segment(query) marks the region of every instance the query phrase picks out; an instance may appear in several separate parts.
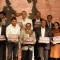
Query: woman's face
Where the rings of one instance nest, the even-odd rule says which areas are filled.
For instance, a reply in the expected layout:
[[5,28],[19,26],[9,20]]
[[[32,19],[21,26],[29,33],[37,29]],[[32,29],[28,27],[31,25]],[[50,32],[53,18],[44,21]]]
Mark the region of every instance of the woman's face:
[[56,23],[54,23],[54,27],[55,29],[59,29],[59,25]]

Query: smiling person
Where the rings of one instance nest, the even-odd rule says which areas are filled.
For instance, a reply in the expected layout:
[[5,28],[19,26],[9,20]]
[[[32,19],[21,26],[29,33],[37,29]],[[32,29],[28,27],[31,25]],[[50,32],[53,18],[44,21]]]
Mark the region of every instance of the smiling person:
[[17,24],[17,20],[14,16],[12,19],[11,17],[11,23],[8,27],[7,25],[6,31],[6,35],[8,40],[8,60],[12,60],[12,50],[13,52],[13,60],[18,60],[18,44],[19,40],[18,42],[20,35],[20,28]]
[[[58,60],[59,59],[60,60],[59,57],[60,59],[60,43],[54,44],[52,42],[50,52],[50,58],[52,58],[52,60],[55,59],[53,60]],[[52,31],[52,37],[55,37],[60,36],[60,28],[59,30],[60,26],[58,22],[55,22],[54,25],[54,29]]]
[[[34,56],[33,58],[34,54],[33,51],[34,53],[34,45],[36,41],[35,36],[35,32],[33,32],[33,30],[31,28],[31,23],[28,23],[24,26],[26,26],[26,28],[22,30],[21,29],[20,39],[21,37],[22,50],[22,60],[32,60],[32,57],[34,60]],[[30,42],[29,44],[24,44],[24,41],[28,41]],[[31,45],[31,42],[32,39],[33,45],[32,43]],[[29,42],[25,42],[27,43]],[[26,40],[24,40],[24,39],[25,39]],[[31,39],[30,39],[30,38],[31,38]]]

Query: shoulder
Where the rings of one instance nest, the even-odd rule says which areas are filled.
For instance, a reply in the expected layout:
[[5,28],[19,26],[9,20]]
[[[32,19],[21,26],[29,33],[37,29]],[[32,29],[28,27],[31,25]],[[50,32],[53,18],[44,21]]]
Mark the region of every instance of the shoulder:
[[6,27],[7,28],[11,28],[11,24]]
[[17,23],[16,26],[19,30],[20,28],[20,27]]
[[6,28],[5,24],[4,26],[3,24],[2,27]]

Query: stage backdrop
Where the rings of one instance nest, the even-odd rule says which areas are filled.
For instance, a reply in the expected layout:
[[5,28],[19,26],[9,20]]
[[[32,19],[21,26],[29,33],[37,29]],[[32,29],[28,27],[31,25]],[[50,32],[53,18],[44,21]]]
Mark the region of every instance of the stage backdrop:
[[46,17],[49,13],[50,14],[53,16],[53,21],[59,21],[60,23],[60,0],[0,0],[0,11],[4,10],[4,11],[8,12],[7,16],[9,16],[11,12],[20,13],[22,12],[20,11],[24,11],[24,10],[28,12],[30,18],[33,18],[35,14],[36,9],[37,10],[41,12],[42,16],[42,17],[46,19]]

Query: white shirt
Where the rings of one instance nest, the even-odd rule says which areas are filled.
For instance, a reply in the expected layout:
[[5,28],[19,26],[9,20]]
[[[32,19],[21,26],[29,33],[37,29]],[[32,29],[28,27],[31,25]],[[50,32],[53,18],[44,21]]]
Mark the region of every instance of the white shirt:
[[31,29],[33,29],[33,27],[32,20],[28,18],[27,17],[24,21],[23,18],[21,21],[24,27],[26,27],[24,26],[28,23],[31,23],[31,27],[32,25]]
[[13,34],[20,35],[20,27],[16,24],[15,28],[12,24],[11,24],[7,26],[6,31],[6,35],[8,39],[9,35],[15,35]]
[[1,34],[1,25],[0,27],[0,36]]
[[45,26],[43,29],[41,26],[41,37],[44,37],[45,35]]
[[36,19],[37,22],[40,22],[40,19]]

